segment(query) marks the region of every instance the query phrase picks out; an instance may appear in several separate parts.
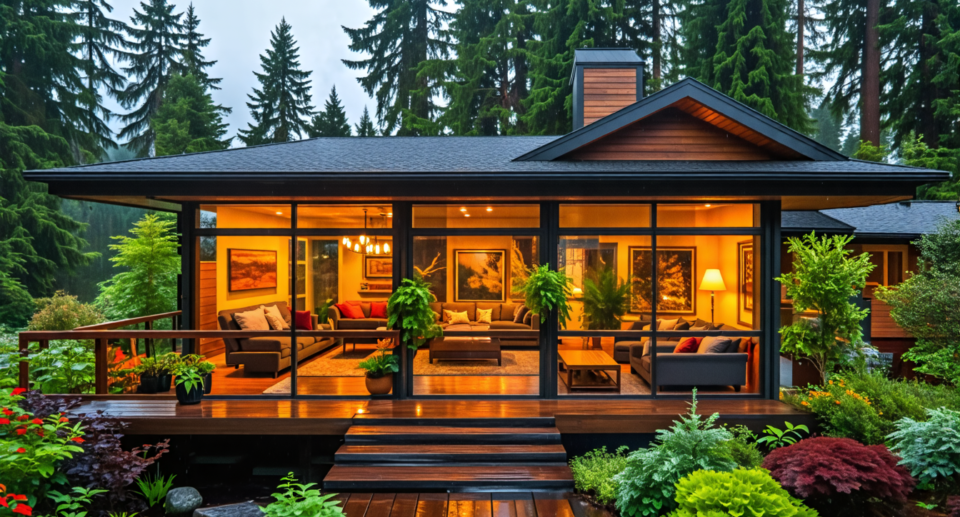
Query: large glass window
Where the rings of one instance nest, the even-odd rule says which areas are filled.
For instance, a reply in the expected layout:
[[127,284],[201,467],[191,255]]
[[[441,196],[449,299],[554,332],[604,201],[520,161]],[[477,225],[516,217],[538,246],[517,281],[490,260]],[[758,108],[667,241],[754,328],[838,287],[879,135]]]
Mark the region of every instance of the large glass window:
[[559,224],[561,228],[637,228],[650,226],[650,205],[640,204],[562,204],[559,210]]
[[392,228],[393,212],[392,205],[386,205],[298,205],[297,223],[299,228],[362,228]]
[[259,205],[237,204],[223,204],[221,205],[201,205],[196,219],[198,228],[208,229],[219,228],[291,228],[291,206],[282,204],[267,204]]
[[661,203],[657,205],[657,226],[675,228],[680,227],[699,228],[714,227],[758,227],[760,222],[759,217],[759,205],[746,203],[740,204],[729,204],[704,202],[696,204],[675,204]]
[[413,228],[540,228],[540,205],[527,205],[481,204],[469,203],[468,204],[428,205],[413,205]]

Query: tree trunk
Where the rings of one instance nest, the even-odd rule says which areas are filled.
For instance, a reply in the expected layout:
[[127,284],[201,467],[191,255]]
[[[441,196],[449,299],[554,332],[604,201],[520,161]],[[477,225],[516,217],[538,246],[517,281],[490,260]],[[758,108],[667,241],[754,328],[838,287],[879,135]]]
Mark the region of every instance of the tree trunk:
[[861,141],[867,141],[879,147],[880,143],[880,106],[879,102],[880,90],[880,82],[879,78],[880,68],[879,38],[878,31],[880,0],[866,0],[866,25],[863,46],[863,56],[861,80],[861,120],[860,137]]
[[653,79],[659,83],[662,75],[662,66],[661,57],[662,51],[661,16],[661,12],[660,0],[652,0],[652,15],[653,47],[652,51],[653,57]]
[[804,74],[804,48],[805,10],[804,0],[798,0],[797,11],[797,52],[796,75],[801,76]]

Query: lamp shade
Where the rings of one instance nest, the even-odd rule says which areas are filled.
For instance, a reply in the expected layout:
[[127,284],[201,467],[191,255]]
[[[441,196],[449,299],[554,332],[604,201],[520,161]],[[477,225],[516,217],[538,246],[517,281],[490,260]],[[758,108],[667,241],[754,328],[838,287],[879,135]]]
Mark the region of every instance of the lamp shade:
[[699,288],[700,290],[709,291],[724,291],[726,288],[721,274],[719,269],[707,269],[705,272]]

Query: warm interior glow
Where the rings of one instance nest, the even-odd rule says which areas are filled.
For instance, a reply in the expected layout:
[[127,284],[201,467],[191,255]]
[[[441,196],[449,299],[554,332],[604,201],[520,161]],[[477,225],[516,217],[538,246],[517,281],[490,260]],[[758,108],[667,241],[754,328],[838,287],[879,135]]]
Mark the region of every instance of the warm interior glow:
[[279,211],[277,211],[276,214],[279,215],[283,215],[283,212]]
[[466,217],[470,217],[470,214],[466,213],[463,215]]
[[384,243],[384,253],[390,253],[391,251],[391,249],[389,243]]
[[461,212],[465,212],[468,210],[464,207],[461,207],[460,210]]
[[707,208],[711,207],[711,204],[705,204],[705,207],[709,207]]
[[493,210],[493,208],[491,207],[487,207],[486,210],[488,212],[492,212]]
[[344,237],[342,242],[344,246],[349,247],[350,247],[350,240],[348,237]]
[[700,285],[700,290],[707,291],[725,291],[726,289],[721,273],[719,269],[707,269],[704,274],[703,278]]

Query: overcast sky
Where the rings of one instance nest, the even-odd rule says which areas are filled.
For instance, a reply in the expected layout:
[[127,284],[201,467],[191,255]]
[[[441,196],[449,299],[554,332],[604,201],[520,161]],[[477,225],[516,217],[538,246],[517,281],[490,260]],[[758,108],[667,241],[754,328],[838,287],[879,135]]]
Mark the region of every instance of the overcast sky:
[[[199,30],[212,40],[205,52],[206,59],[219,61],[209,71],[211,77],[222,77],[221,90],[212,93],[215,102],[233,108],[233,113],[226,118],[230,125],[228,136],[234,136],[239,128],[245,128],[252,119],[246,104],[247,96],[258,83],[252,72],[261,70],[259,57],[268,48],[271,32],[284,16],[293,29],[293,35],[299,46],[301,68],[312,72],[312,103],[318,110],[322,108],[332,86],[336,85],[338,94],[344,104],[351,127],[358,121],[366,104],[374,117],[375,105],[355,80],[362,72],[348,69],[340,59],[355,59],[359,56],[348,49],[349,39],[340,27],[360,27],[374,14],[366,0],[194,0],[195,9],[201,21]],[[112,0],[113,17],[129,23],[135,7],[139,9],[140,0]],[[187,0],[176,1],[176,12],[184,11],[189,4]],[[124,111],[111,100],[110,105],[118,112]],[[117,131],[121,125],[114,120],[112,125]]]

